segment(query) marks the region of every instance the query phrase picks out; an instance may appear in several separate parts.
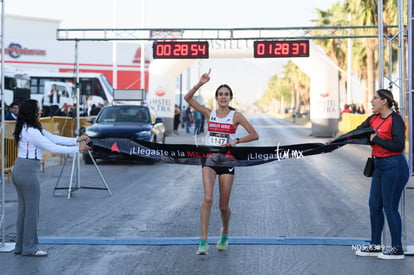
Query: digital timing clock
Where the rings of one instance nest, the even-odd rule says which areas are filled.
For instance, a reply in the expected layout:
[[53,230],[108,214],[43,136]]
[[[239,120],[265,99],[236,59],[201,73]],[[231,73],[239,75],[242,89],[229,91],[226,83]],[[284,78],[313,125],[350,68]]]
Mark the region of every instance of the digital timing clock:
[[254,58],[261,58],[294,57],[309,57],[309,40],[279,40],[275,41],[254,41]]
[[207,41],[194,41],[180,42],[153,42],[153,59],[188,59],[195,58],[193,59],[205,58],[209,58],[209,45]]

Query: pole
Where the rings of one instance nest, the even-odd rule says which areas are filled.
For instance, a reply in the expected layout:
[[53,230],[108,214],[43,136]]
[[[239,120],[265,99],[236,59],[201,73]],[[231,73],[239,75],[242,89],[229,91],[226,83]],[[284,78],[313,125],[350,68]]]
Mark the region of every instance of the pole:
[[[141,51],[140,62],[140,89],[143,91],[145,91],[145,48],[144,50],[145,45],[143,39],[140,44]],[[140,25],[144,28],[145,21],[144,20],[145,10],[144,12],[145,4],[145,0],[141,0],[141,20]]]
[[5,221],[6,217],[5,208],[5,185],[4,172],[5,148],[4,144],[5,140],[5,114],[4,109],[5,111],[4,92],[4,54],[4,11],[5,5],[4,0],[1,0],[1,61],[1,158],[1,218],[0,222],[1,232],[1,237],[0,252],[9,252],[14,249],[14,245],[11,243],[5,243]]
[[[113,83],[113,88],[116,89],[118,88],[118,84],[117,67],[117,42],[115,39],[112,43],[112,57],[113,69],[112,67],[113,73],[112,81]],[[113,0],[113,25],[116,30],[117,27],[117,0]]]
[[[79,130],[81,126],[80,123],[80,88],[79,69],[78,48],[78,44],[79,42],[80,41],[76,40],[75,45],[75,63],[76,73],[75,71],[76,79],[76,95],[77,99],[76,110],[76,127],[78,135],[79,136],[80,135],[80,131]],[[78,157],[76,158],[77,160],[77,187],[80,188],[80,157],[79,159],[80,152],[77,152]]]
[[[353,102],[351,102],[352,96],[351,97],[352,89],[352,39],[348,37],[347,42],[347,80],[348,78],[347,85],[347,95],[345,103],[349,104]],[[352,15],[348,14],[348,20],[351,21],[351,16]]]
[[383,34],[384,36],[383,27],[383,14],[382,16],[383,10],[383,0],[378,0],[377,14],[378,18],[378,58],[379,78],[379,88],[383,88],[384,86],[384,44],[384,39]]
[[[384,87],[384,42],[383,21],[383,0],[378,0],[377,3],[378,3],[377,7],[378,33],[378,61],[379,75],[379,79],[378,84],[380,89]],[[382,243],[385,247],[387,244],[387,222],[385,218],[382,234]]]
[[[4,100],[4,38],[4,1],[2,1],[1,24],[1,158],[1,171],[4,171],[4,162],[5,152],[4,148],[5,136],[5,125],[4,121],[5,117],[4,112],[4,105],[5,107]],[[5,227],[4,229],[5,221],[5,196],[4,173],[1,173],[1,184],[2,182],[1,191],[1,222],[0,227],[1,225],[1,230],[2,246],[4,246],[5,234]]]
[[182,81],[183,76],[181,72],[180,77],[180,93],[179,102],[180,114],[182,110],[182,96],[183,92]]
[[[401,116],[405,118],[406,109],[405,98],[405,71],[404,60],[405,56],[404,49],[404,5],[403,0],[398,0],[398,24],[399,34],[398,32],[399,41],[398,45],[399,49],[399,76],[400,94]],[[408,96],[409,100],[408,105],[409,115],[408,117],[409,125],[413,125],[412,120],[413,111],[412,110],[413,106],[412,91],[413,87],[412,64],[412,44],[413,36],[412,23],[413,17],[412,0],[408,0],[408,75],[409,87]],[[402,223],[403,247],[406,255],[414,255],[414,245],[408,245],[406,214],[406,192],[408,188],[405,188],[402,195],[400,208],[401,208]],[[409,127],[409,138],[410,142],[409,151],[409,165],[410,175],[412,175],[412,131],[412,127]]]

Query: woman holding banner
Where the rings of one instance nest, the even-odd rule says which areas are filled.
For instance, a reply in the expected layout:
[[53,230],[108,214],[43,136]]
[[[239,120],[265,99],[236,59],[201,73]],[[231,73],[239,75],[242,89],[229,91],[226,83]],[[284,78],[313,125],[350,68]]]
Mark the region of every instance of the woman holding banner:
[[[47,150],[53,153],[60,154],[73,154],[78,152],[88,150],[90,147],[83,143],[89,141],[88,136],[83,136],[76,138],[63,137],[52,134],[43,129],[39,120],[40,114],[39,103],[35,100],[29,99],[22,102],[20,106],[14,133],[14,139],[18,148],[18,157],[13,168],[12,181],[16,188],[18,200],[18,209],[16,227],[16,242],[14,254],[26,256],[45,257],[49,253],[38,249],[38,243],[37,226],[39,215],[40,189],[39,175],[40,171],[40,161],[42,158],[43,150]],[[77,142],[82,142],[78,146]]]
[[[356,129],[361,128],[372,127],[376,132],[370,135],[372,149],[372,155],[374,159],[374,170],[371,183],[371,187],[369,200],[371,231],[371,236],[370,245],[355,252],[357,256],[375,256],[381,259],[404,259],[404,252],[402,246],[402,224],[400,215],[398,209],[401,196],[409,177],[409,174],[407,161],[403,153],[405,144],[405,125],[401,116],[397,113],[398,109],[398,105],[394,100],[391,91],[384,89],[376,91],[371,102],[374,115],[371,116]],[[381,241],[381,237],[384,224],[384,211],[387,220],[391,235],[391,249],[383,249]]]
[[[197,102],[193,97],[198,89],[210,80],[211,68],[208,73],[204,73],[197,84],[185,95],[184,99],[197,111],[208,118],[208,131],[206,135],[206,144],[214,146],[234,146],[239,143],[257,140],[259,136],[253,127],[241,113],[235,111],[228,105],[233,98],[233,93],[230,87],[225,84],[219,86],[215,93],[215,97],[218,107],[216,110],[211,110]],[[202,166],[202,175],[204,191],[204,196],[200,211],[201,238],[197,252],[198,255],[206,255],[208,252],[208,225],[210,217],[213,200],[213,193],[216,176],[218,175],[219,179],[219,206],[221,214],[222,226],[219,239],[217,243],[217,249],[221,251],[226,250],[228,246],[229,223],[231,211],[229,207],[230,195],[234,178],[234,167],[214,166],[208,166],[205,162]],[[235,136],[236,130],[239,125],[245,128],[247,135],[239,138]]]

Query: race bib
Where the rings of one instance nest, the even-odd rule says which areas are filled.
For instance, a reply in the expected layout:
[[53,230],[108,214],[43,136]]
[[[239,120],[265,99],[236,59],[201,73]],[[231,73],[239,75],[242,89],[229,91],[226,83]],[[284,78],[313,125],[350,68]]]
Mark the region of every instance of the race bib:
[[229,134],[222,133],[218,133],[210,132],[210,135],[207,137],[209,142],[207,142],[211,145],[222,146],[220,145],[227,144],[229,141]]

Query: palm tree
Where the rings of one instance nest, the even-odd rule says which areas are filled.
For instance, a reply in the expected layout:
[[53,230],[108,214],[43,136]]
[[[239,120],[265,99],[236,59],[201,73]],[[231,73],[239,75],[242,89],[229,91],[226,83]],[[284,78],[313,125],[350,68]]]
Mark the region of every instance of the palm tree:
[[[311,21],[318,26],[343,26],[348,24],[347,15],[346,11],[343,5],[339,3],[334,3],[331,8],[325,11],[318,9],[316,11],[318,18]],[[342,39],[322,39],[318,40],[315,40],[315,43],[323,47],[326,51],[328,56],[332,58],[335,63],[341,68],[345,68],[346,66],[345,62],[346,46]],[[312,34],[317,35],[321,35],[326,34],[324,30],[318,31],[312,31]]]
[[[316,11],[318,18],[312,21],[317,25],[322,26],[374,26],[378,24],[378,19],[377,0],[345,0],[343,4],[339,3],[333,4],[329,9],[325,11],[317,9]],[[367,107],[376,87],[376,80],[378,77],[378,59],[375,55],[378,48],[378,41],[376,37],[374,38],[367,38],[353,39],[352,60],[352,71],[357,73],[360,79],[365,82],[364,103],[365,107]],[[321,45],[336,64],[346,72],[347,67],[346,60],[347,46],[341,39],[321,39],[314,42]],[[300,97],[306,98],[306,91],[302,94],[295,93],[299,86],[295,69],[288,64],[284,69],[285,77],[291,87],[293,104],[298,105]],[[396,25],[398,11],[396,1],[384,1],[384,11],[383,13],[384,25]],[[392,49],[392,60],[385,60],[386,70],[389,66],[386,62],[391,62],[395,63],[396,59],[397,50],[394,45]],[[377,30],[374,28],[368,30],[364,30],[359,34],[377,36]],[[318,35],[322,36],[327,33],[323,30],[312,31],[312,35]],[[347,19],[350,14],[351,20]],[[346,77],[344,74],[339,77]],[[388,56],[387,51],[384,55]]]
[[[332,5],[329,9],[325,11],[320,9],[316,9],[317,19],[311,21],[318,26],[345,26],[349,24],[347,11],[346,11],[344,6],[338,2]],[[345,71],[347,70],[346,56],[347,50],[347,43],[344,43],[344,39],[319,39],[314,42],[324,48],[328,56],[334,61],[337,66]],[[326,30],[322,30],[316,31],[312,31],[311,34],[314,35],[318,35],[322,36],[326,35]],[[340,79],[344,78],[348,81],[346,78],[347,76],[346,74],[342,74],[340,70],[339,75]],[[345,93],[345,99],[347,96]]]
[[281,104],[289,103],[298,110],[303,105],[308,106],[310,101],[309,86],[310,81],[308,76],[295,65],[292,61],[289,61],[284,65],[282,73],[274,75],[269,81],[267,89],[256,104],[265,111],[269,111],[275,108],[270,105],[278,104],[280,110],[287,106]]
[[[390,75],[394,70],[395,72],[395,67],[398,63],[398,52],[399,52],[397,43],[388,43],[392,46],[384,48],[385,62],[385,74]],[[398,5],[397,1],[385,1],[384,5],[384,9],[383,18],[384,25],[398,25]],[[384,33],[393,36],[396,34],[396,29],[394,28],[390,30],[384,27]],[[408,7],[407,0],[404,0],[404,7]],[[391,67],[391,71],[387,70],[390,66],[389,62],[392,62]],[[404,25],[407,25],[407,17],[405,16],[404,20],[406,21]],[[387,42],[397,42],[391,40],[387,40]],[[391,55],[390,51],[391,49]]]
[[[266,90],[256,104],[265,111],[273,111],[276,109],[280,110],[286,106],[283,106],[284,102],[290,102],[291,98],[290,90],[289,85],[285,78],[281,75],[277,75],[272,76],[268,82],[268,86]],[[272,106],[276,104],[278,106]]]
[[[369,102],[373,95],[375,89],[376,77],[376,70],[375,53],[378,48],[378,42],[376,38],[363,38],[363,42],[364,48],[360,51],[357,52],[363,56],[356,56],[360,60],[364,60],[366,67],[366,75],[361,79],[366,80],[366,87],[367,91],[364,96],[365,106],[368,106]],[[360,26],[364,26],[377,25],[378,23],[377,0],[346,0],[345,3],[346,10],[355,15],[353,18],[353,24]],[[370,29],[368,30],[364,30],[365,34],[371,34],[376,35],[376,29]]]
[[[316,10],[319,18],[312,21],[320,26],[347,26],[351,25],[360,26],[372,26],[378,24],[378,9],[377,0],[345,0],[344,4],[336,3],[332,5],[332,7],[325,11],[321,10]],[[378,43],[377,38],[364,38],[362,39],[354,39],[353,44],[352,71],[357,72],[357,74],[366,84],[366,91],[364,94],[364,105],[368,106],[370,98],[372,98],[378,73],[377,69],[378,65],[378,58],[374,55],[378,48]],[[336,63],[341,68],[346,69],[346,52],[345,43],[332,39],[316,41],[317,43],[324,47],[328,54]],[[398,10],[395,1],[385,1],[383,16],[385,25],[396,24]],[[377,35],[377,29],[371,29],[365,30],[360,34],[369,35]],[[394,58],[397,50],[394,49],[392,55]],[[348,20],[348,15],[351,15],[351,20]],[[387,62],[394,62],[395,58]]]
[[292,61],[288,61],[288,62],[283,68],[283,72],[291,88],[292,96],[292,104],[299,112],[302,105],[308,105],[310,96],[309,93],[309,85],[310,81],[308,76],[301,70]]

